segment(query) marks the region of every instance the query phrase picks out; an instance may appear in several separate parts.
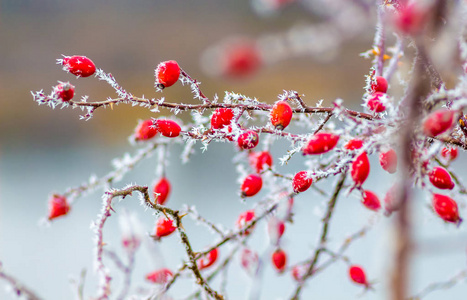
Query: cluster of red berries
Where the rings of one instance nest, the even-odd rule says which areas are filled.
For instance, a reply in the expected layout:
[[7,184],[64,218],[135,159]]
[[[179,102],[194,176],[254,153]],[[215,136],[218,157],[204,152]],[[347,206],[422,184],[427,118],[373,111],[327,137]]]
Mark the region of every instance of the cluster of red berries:
[[386,97],[386,93],[388,88],[388,82],[384,77],[380,76],[375,76],[371,83],[370,94],[367,100],[367,106],[369,110],[376,113],[380,113],[385,111],[386,107],[384,104],[384,97]]

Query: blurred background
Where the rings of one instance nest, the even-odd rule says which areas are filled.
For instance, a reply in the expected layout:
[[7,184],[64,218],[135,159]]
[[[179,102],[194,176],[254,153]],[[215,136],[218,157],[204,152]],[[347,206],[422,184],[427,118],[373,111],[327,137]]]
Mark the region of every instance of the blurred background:
[[[37,106],[29,92],[43,89],[47,94],[59,81],[69,81],[76,86],[76,98],[89,94],[91,102],[115,96],[114,91],[105,83],[92,78],[77,78],[62,71],[55,61],[63,55],[87,55],[99,67],[112,74],[125,89],[137,96],[164,97],[171,102],[194,103],[189,88],[178,85],[159,94],[154,90],[154,70],[159,62],[174,59],[193,77],[202,82],[202,90],[210,99],[216,94],[222,97],[225,91],[234,91],[272,104],[284,90],[297,90],[309,106],[324,98],[324,106],[342,96],[347,107],[359,109],[365,80],[371,63],[358,55],[371,47],[374,29],[370,27],[334,49],[327,49],[321,59],[315,53],[307,56],[305,52],[287,53],[265,58],[260,68],[245,78],[230,78],[219,73],[217,62],[209,59],[211,51],[231,36],[260,41],[263,51],[269,40],[290,34],[292,28],[304,28],[324,21],[321,16],[309,13],[301,4],[289,3],[278,13],[258,14],[249,1],[222,1],[210,0],[182,1],[142,0],[138,1],[2,0],[0,7],[0,261],[5,271],[18,278],[46,299],[72,299],[75,294],[69,280],[86,268],[85,295],[94,295],[96,286],[92,263],[93,235],[89,225],[101,208],[101,191],[82,198],[73,207],[73,213],[49,227],[38,224],[47,212],[47,200],[52,192],[62,192],[87,180],[91,174],[103,175],[111,170],[111,159],[136,150],[127,142],[138,120],[156,116],[145,109],[121,105],[111,110],[98,110],[90,121],[79,121],[81,111]],[[168,177],[174,182],[170,205],[179,209],[184,204],[195,205],[202,216],[231,228],[239,214],[252,206],[238,201],[236,175],[231,159],[235,154],[233,147],[225,144],[214,144],[203,155],[200,150],[186,166],[179,161],[181,147],[171,149]],[[385,299],[390,241],[390,220],[383,219],[367,237],[357,242],[348,252],[354,261],[365,266],[370,279],[377,278],[376,292],[364,293],[347,279],[346,264],[337,263],[311,282],[304,291],[303,299],[314,297],[322,299]],[[465,231],[440,224],[439,220],[426,213],[425,203],[421,201],[419,237],[429,235],[436,245],[438,236],[452,246],[440,252],[427,251],[414,261],[414,292],[421,290],[427,283],[449,279],[465,261]],[[287,229],[286,248],[293,264],[312,253],[320,228],[316,210],[322,209],[322,199],[311,192],[297,197],[297,221]],[[132,280],[148,288],[142,277],[161,263],[175,270],[183,257],[183,250],[176,237],[172,235],[162,246],[146,245]],[[375,216],[359,205],[356,197],[343,197],[332,227],[330,243],[337,247],[345,237],[359,229]],[[294,286],[289,274],[278,276],[267,263],[260,299],[287,299]],[[231,299],[247,299],[250,281],[237,265],[230,270],[228,290]],[[154,158],[139,166],[116,187],[131,182],[149,186],[154,181],[156,162]],[[208,231],[187,220],[187,228],[197,250],[206,247],[213,239]],[[140,207],[137,198],[120,204],[137,213],[146,230],[151,231],[155,216]],[[121,251],[117,218],[110,218],[105,238],[114,251]],[[431,294],[426,299],[458,299],[467,293],[466,285],[459,285],[449,290]],[[268,260],[269,247],[263,227],[252,238],[252,245]],[[384,192],[391,186],[390,175],[381,174],[369,178],[369,185]],[[188,279],[172,292],[175,300],[187,295],[193,286]],[[297,158],[281,170],[292,173],[303,168],[303,160]],[[272,151],[277,163],[287,148],[285,143]],[[10,293],[1,288],[0,299],[14,299]],[[119,276],[112,282],[118,290]],[[372,165],[378,165],[373,157]]]

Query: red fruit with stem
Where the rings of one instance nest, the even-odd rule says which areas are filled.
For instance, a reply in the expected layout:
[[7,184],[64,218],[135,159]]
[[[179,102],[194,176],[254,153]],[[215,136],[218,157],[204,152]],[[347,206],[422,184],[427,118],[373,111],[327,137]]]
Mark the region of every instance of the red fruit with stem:
[[226,108],[220,108],[216,109],[211,118],[211,128],[215,130],[216,129],[220,129],[231,124],[231,120],[233,119],[234,115],[234,113],[232,109]]
[[280,238],[281,238],[285,231],[285,223],[281,220],[275,217],[273,217],[268,221],[267,228],[268,233],[271,243],[274,244],[278,244]]
[[306,265],[297,265],[293,267],[291,273],[292,273],[292,277],[298,282],[302,282],[304,277],[305,276],[307,272],[309,267]]
[[242,250],[240,260],[241,260],[241,264],[246,271],[251,274],[255,274],[258,269],[259,263],[259,258],[257,253],[247,248],[246,248]]
[[256,174],[249,174],[244,180],[241,187],[241,191],[242,197],[250,197],[255,195],[261,190],[262,186],[262,177]]
[[386,108],[382,101],[382,97],[383,98],[385,94],[380,92],[375,92],[369,96],[367,103],[367,106],[369,110],[377,113],[380,113],[386,110]]
[[295,193],[303,192],[307,190],[311,185],[313,181],[311,177],[309,177],[309,175],[307,171],[301,171],[297,173],[296,173],[292,181],[292,186]]
[[70,101],[73,97],[74,96],[75,86],[72,85],[68,82],[59,82],[59,84],[58,85],[54,87],[53,91],[56,96],[63,101],[66,102]]
[[366,277],[365,270],[364,272],[363,268],[357,265],[351,265],[349,269],[349,273],[350,279],[354,282],[358,284],[363,285],[367,288],[370,288],[370,285],[367,280]]
[[429,175],[429,179],[432,184],[436,187],[440,189],[453,189],[455,185],[448,171],[442,167],[435,167],[430,171]]
[[450,161],[452,161],[456,159],[458,155],[458,151],[457,147],[444,147],[441,151],[441,156],[446,159]]
[[59,64],[63,65],[63,69],[76,76],[81,77],[88,77],[94,74],[96,70],[95,64],[91,60],[85,56],[64,56],[63,59],[57,60]]
[[250,149],[254,148],[258,145],[259,141],[259,137],[257,133],[255,131],[249,130],[240,135],[238,138],[237,142],[240,148],[243,149]]
[[396,17],[395,21],[395,25],[397,26],[400,31],[406,34],[411,34],[411,35],[419,33],[423,28],[423,27],[426,22],[427,12],[420,5],[415,2],[409,4],[404,6],[400,9],[399,13]]
[[313,155],[325,153],[333,149],[337,144],[339,140],[339,135],[334,134],[326,132],[319,132],[312,137],[307,143],[302,150],[304,155]]
[[396,152],[392,149],[388,150],[380,153],[379,158],[380,165],[381,165],[384,170],[392,174],[396,172],[397,170],[397,163],[398,161]]
[[462,221],[459,215],[458,206],[456,201],[449,197],[444,195],[438,194],[433,194],[432,206],[434,210],[444,221],[457,224],[459,225]]
[[270,116],[270,120],[272,124],[276,129],[281,130],[285,129],[289,124],[292,118],[293,114],[293,112],[291,106],[285,101],[279,101],[277,102],[276,102],[271,111]]
[[165,204],[167,200],[171,190],[171,186],[169,181],[164,177],[162,177],[154,186],[153,193],[154,191],[154,196],[157,202],[157,204],[163,205]]
[[379,199],[377,195],[372,192],[368,190],[364,190],[363,194],[362,195],[362,201],[363,205],[369,209],[374,211],[378,211],[381,207],[381,204]]
[[281,249],[277,249],[272,255],[272,261],[274,268],[280,272],[282,272],[285,270],[287,261],[287,256],[285,252]]
[[[236,226],[239,230],[249,225],[251,221],[255,218],[255,211],[253,210],[248,210],[240,214],[236,222]],[[244,235],[249,235],[251,230],[254,228],[252,227],[249,229],[244,231]]]
[[167,236],[171,234],[175,231],[177,227],[174,224],[173,220],[169,219],[164,216],[161,216],[156,222],[156,226],[155,233],[154,235],[155,239],[159,239],[162,237]]
[[423,130],[426,136],[436,136],[451,129],[454,123],[454,117],[457,112],[452,110],[445,109],[441,109],[432,113],[426,117],[423,123]]
[[175,137],[179,136],[181,131],[181,128],[175,121],[167,119],[159,119],[154,122],[157,129],[163,136],[172,138]]
[[380,76],[376,76],[372,82],[371,85],[371,91],[374,93],[378,92],[385,93],[387,92],[388,87],[388,83],[386,79],[384,77]]
[[70,208],[66,197],[61,195],[55,194],[49,199],[48,206],[48,220],[52,220],[61,216],[65,215],[69,212]]
[[177,82],[180,76],[181,71],[179,66],[177,62],[173,60],[165,61],[160,63],[157,67],[155,71],[155,76],[156,80],[155,82],[156,86],[162,89],[171,86]]
[[359,155],[358,155],[352,163],[350,170],[351,174],[351,176],[353,180],[357,186],[361,186],[366,180],[369,174],[370,170],[370,165],[367,154],[366,152],[363,152]]
[[173,278],[173,274],[172,271],[166,268],[163,268],[150,273],[149,273],[145,276],[147,280],[153,283],[158,284],[164,284],[171,280]]
[[197,260],[197,265],[199,270],[202,270],[209,267],[215,263],[218,257],[218,250],[219,249],[215,248],[208,253]]
[[260,152],[251,152],[249,155],[249,161],[250,165],[254,168],[257,173],[259,173],[264,169],[272,166],[273,162],[273,160],[271,154],[267,151],[264,151]]
[[350,150],[355,150],[360,149],[363,145],[363,141],[357,138],[356,138],[349,140],[344,146],[345,149]]
[[239,42],[237,43],[233,43],[229,45],[225,49],[221,62],[223,73],[225,76],[233,78],[239,78],[247,76],[252,74],[258,70],[262,63],[260,54],[258,49],[254,43],[244,42]]
[[138,140],[147,140],[153,138],[158,132],[158,131],[152,119],[148,119],[150,120],[146,120],[139,123],[135,130],[135,139]]

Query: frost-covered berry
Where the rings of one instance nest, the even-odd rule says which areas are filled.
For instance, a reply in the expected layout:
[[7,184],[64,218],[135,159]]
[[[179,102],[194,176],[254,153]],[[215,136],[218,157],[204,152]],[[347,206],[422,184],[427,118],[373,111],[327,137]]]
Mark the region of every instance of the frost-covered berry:
[[380,113],[386,110],[386,108],[382,101],[382,97],[383,98],[385,94],[380,92],[375,92],[369,96],[367,103],[367,106],[369,110],[377,113]]
[[355,150],[360,149],[363,145],[363,141],[357,138],[356,138],[349,140],[344,146],[345,149],[350,150]]
[[66,102],[70,101],[73,97],[74,96],[75,86],[72,85],[68,82],[59,82],[59,84],[58,85],[54,87],[53,91],[57,98],[61,99],[62,101]]
[[163,205],[165,204],[167,200],[171,190],[171,186],[169,181],[164,177],[162,177],[154,186],[153,190],[154,196],[157,201],[157,204]]
[[261,190],[262,186],[262,177],[256,174],[249,174],[244,180],[241,186],[241,193],[243,197],[250,197],[255,195]]
[[202,270],[209,267],[215,263],[218,257],[219,253],[217,248],[216,248],[212,250],[204,256],[197,260],[197,265],[199,270]]
[[294,280],[298,282],[302,282],[304,277],[305,276],[307,272],[309,267],[305,265],[297,265],[293,267],[291,273]]
[[48,219],[51,220],[65,215],[69,212],[70,208],[66,197],[61,195],[55,194],[49,199],[48,206]]
[[240,78],[248,76],[254,73],[258,70],[262,63],[262,61],[259,50],[254,43],[246,41],[241,41],[228,45],[222,54],[221,61],[221,71],[224,76],[232,78]]
[[361,186],[366,180],[369,174],[370,170],[370,165],[367,154],[366,152],[363,152],[359,155],[358,155],[352,163],[350,170],[351,174],[351,176],[357,186]]
[[162,216],[156,221],[156,225],[154,237],[155,239],[159,239],[162,237],[167,236],[171,234],[175,231],[177,227],[174,224],[173,220],[169,219],[164,216]]
[[277,249],[272,255],[272,262],[274,267],[277,271],[282,272],[285,270],[287,261],[287,256],[285,252],[281,249]]
[[181,128],[175,121],[167,119],[159,119],[154,121],[154,123],[157,129],[163,136],[167,137],[171,137],[171,138],[179,136],[181,131]]
[[454,122],[454,117],[457,112],[452,110],[444,109],[439,110],[432,113],[426,117],[423,123],[423,130],[426,136],[435,136],[447,131],[453,126]]
[[452,161],[456,159],[458,155],[458,151],[457,147],[444,147],[441,151],[441,156],[445,159],[449,161]]
[[158,132],[158,131],[152,119],[148,119],[150,120],[146,120],[139,123],[135,130],[135,134],[134,135],[136,140],[147,140],[153,138]]
[[257,146],[259,142],[259,138],[258,134],[255,131],[249,130],[240,135],[238,138],[237,142],[240,148],[243,149],[251,149]]
[[63,69],[76,76],[81,77],[88,77],[94,74],[96,70],[95,64],[91,60],[85,56],[64,56],[63,59],[59,59],[58,62],[59,64],[63,65]]
[[401,193],[399,184],[396,183],[389,189],[385,195],[384,199],[385,213],[386,216],[389,216],[394,212],[399,210],[401,205],[402,200],[401,197]]
[[311,185],[313,181],[311,177],[309,177],[309,175],[307,171],[301,171],[297,173],[296,173],[292,181],[292,186],[295,193],[303,192],[307,190]]
[[164,88],[169,87],[176,83],[178,81],[180,74],[180,68],[177,62],[173,60],[169,60],[171,61],[165,61],[160,63],[157,67],[155,71],[156,85],[160,88]]
[[264,151],[260,152],[251,152],[249,155],[249,161],[250,165],[254,168],[257,173],[259,173],[264,169],[272,166],[273,162],[273,160],[271,154],[267,151]]
[[453,189],[455,185],[448,171],[442,167],[434,167],[429,173],[429,179],[432,184],[436,187],[440,189]]
[[377,195],[374,193],[368,190],[364,190],[363,194],[362,195],[362,204],[369,209],[374,211],[378,211],[381,207],[381,204],[379,199]]
[[378,92],[385,93],[387,92],[388,87],[388,83],[386,79],[384,77],[380,76],[376,76],[372,82],[371,85],[371,91],[374,93]]
[[267,226],[268,235],[271,242],[274,245],[278,244],[279,241],[285,231],[285,222],[275,217],[273,217],[269,219]]
[[[236,225],[237,229],[241,230],[243,228],[247,227],[255,217],[255,211],[253,210],[248,210],[240,214],[236,222]],[[249,235],[251,230],[254,228],[252,227],[249,229],[244,231],[244,235]]]
[[444,195],[438,194],[433,194],[432,206],[437,215],[447,222],[458,224],[460,224],[462,220],[459,215],[458,206],[456,201],[449,197]]
[[366,289],[367,288],[370,288],[370,285],[367,280],[365,272],[361,266],[356,265],[352,265],[349,269],[349,276],[352,281],[360,285],[364,285]]
[[247,248],[244,248],[241,253],[240,258],[241,264],[242,266],[249,274],[254,275],[258,269],[259,263],[259,258],[257,253]]
[[285,101],[279,101],[274,104],[274,105],[271,111],[270,116],[270,120],[272,125],[277,129],[282,130],[286,128],[289,124],[292,118],[293,114],[293,112],[291,106]]
[[145,277],[149,281],[156,284],[164,284],[171,280],[173,278],[173,274],[171,270],[167,268],[164,268],[157,270],[147,274]]
[[396,152],[392,149],[389,149],[389,150],[381,152],[379,156],[379,160],[380,164],[384,170],[392,174],[396,172],[397,170],[397,163],[398,161]]
[[333,149],[337,144],[339,140],[339,135],[327,132],[319,132],[312,137],[307,143],[302,150],[304,155],[313,155],[325,153]]
[[211,118],[211,128],[214,129],[220,129],[226,126],[230,125],[231,121],[234,117],[234,113],[232,109],[226,108],[219,108],[217,109],[216,109]]

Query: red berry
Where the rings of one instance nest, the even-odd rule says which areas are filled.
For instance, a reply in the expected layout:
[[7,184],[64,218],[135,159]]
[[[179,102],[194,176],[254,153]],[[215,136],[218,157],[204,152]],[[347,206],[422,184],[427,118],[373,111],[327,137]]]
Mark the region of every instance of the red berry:
[[272,255],[272,261],[273,265],[279,272],[283,272],[285,269],[287,260],[287,256],[285,252],[281,249],[277,249]]
[[250,130],[241,134],[238,138],[237,142],[240,148],[245,149],[251,149],[257,146],[259,142],[259,137],[257,133],[254,131]]
[[176,83],[178,81],[180,74],[180,68],[177,62],[173,60],[169,60],[171,61],[165,61],[160,63],[155,70],[156,84],[159,88],[164,88],[169,87]]
[[281,220],[275,217],[273,217],[268,221],[268,225],[267,228],[269,237],[272,244],[277,244],[280,238],[281,238],[285,231],[285,223]]
[[313,181],[309,176],[308,172],[306,171],[301,171],[297,173],[296,173],[293,179],[292,184],[293,189],[295,193],[303,192],[307,190],[311,185]]
[[273,160],[271,154],[267,151],[263,151],[261,152],[251,152],[249,155],[249,161],[250,165],[254,168],[257,173],[259,173],[264,169],[272,166]]
[[406,34],[416,34],[420,32],[423,28],[423,27],[426,22],[427,12],[417,4],[415,2],[408,5],[403,6],[395,20],[396,25],[400,31]]
[[452,161],[456,159],[458,155],[458,149],[455,147],[444,147],[441,151],[441,156],[446,159]]
[[270,116],[270,120],[273,126],[277,129],[282,130],[286,128],[289,124],[292,118],[293,114],[291,106],[285,101],[280,101],[276,102],[271,111]]
[[367,103],[367,106],[369,110],[377,113],[380,113],[386,110],[386,108],[381,99],[386,94],[379,92],[375,92],[369,96]]
[[458,206],[455,200],[447,196],[439,194],[433,194],[432,206],[434,210],[444,221],[453,223],[460,224],[462,220],[459,215]]
[[398,184],[394,184],[387,192],[385,195],[384,199],[385,209],[385,214],[386,216],[390,216],[393,212],[399,210],[400,208],[401,202],[401,198],[400,187]]
[[298,282],[302,282],[303,281],[303,277],[305,276],[307,272],[309,267],[305,265],[297,265],[293,267],[291,273],[292,273],[292,277]]
[[153,138],[158,132],[158,131],[152,119],[150,119],[139,123],[135,130],[135,139],[138,140],[147,140]]
[[370,286],[370,285],[367,281],[365,272],[362,267],[361,267],[357,265],[352,265],[349,269],[349,273],[350,279],[354,282],[358,284],[363,285],[367,288],[371,287]]
[[171,280],[173,278],[173,274],[172,271],[166,268],[163,268],[147,274],[146,276],[146,280],[150,281],[156,284],[164,284]]
[[63,59],[57,61],[63,65],[63,69],[78,77],[88,77],[94,74],[96,70],[95,64],[91,60],[85,56],[64,56]]
[[325,153],[333,149],[337,144],[339,140],[339,136],[331,133],[325,132],[319,132],[312,137],[307,143],[306,145],[302,150],[303,154],[305,155],[320,154]]
[[262,186],[262,177],[256,174],[249,174],[244,180],[241,187],[241,193],[243,197],[250,197],[255,195],[261,190]]
[[392,174],[396,172],[397,170],[397,163],[398,161],[396,152],[392,149],[387,150],[389,151],[382,152],[380,153],[379,158],[380,164],[384,170]]
[[388,87],[388,83],[386,79],[384,77],[380,76],[376,76],[372,82],[371,85],[371,91],[374,93],[378,92],[385,93],[387,92]]
[[162,177],[155,185],[153,190],[155,199],[157,199],[157,204],[164,205],[166,202],[171,190],[171,186],[169,181],[164,177]]
[[250,75],[258,70],[261,65],[261,59],[259,51],[255,44],[247,42],[241,42],[239,43],[234,43],[227,46],[223,54],[221,63],[223,72],[227,77],[235,78],[239,78],[244,77]]
[[218,249],[216,248],[212,250],[204,256],[197,260],[197,265],[199,270],[201,270],[209,267],[215,263],[218,257]]
[[70,207],[65,196],[55,194],[49,199],[48,206],[48,219],[51,220],[61,216],[65,215],[69,212],[70,208]]
[[441,167],[435,167],[430,171],[429,175],[429,179],[432,184],[436,187],[440,189],[453,189],[455,185],[455,183],[453,182],[449,173],[447,170]]
[[[251,220],[252,221],[255,217],[255,211],[253,210],[248,210],[240,214],[236,222],[236,226],[239,230],[249,225]],[[245,230],[244,233],[244,235],[249,235],[251,230],[254,228],[252,226],[249,230]]]
[[60,99],[65,102],[67,102],[71,100],[73,98],[74,94],[75,86],[72,85],[68,82],[59,82],[59,84],[58,85],[54,87],[54,94]]
[[177,227],[174,224],[173,220],[169,219],[168,220],[165,216],[161,216],[156,222],[156,228],[155,235],[154,235],[156,239],[160,239],[162,237],[167,236],[171,234],[175,231]]
[[241,258],[240,256],[241,264],[249,274],[255,274],[258,268],[259,264],[259,258],[257,253],[247,248],[245,248],[241,253]]
[[423,125],[423,130],[426,136],[435,136],[447,131],[452,127],[454,122],[454,118],[456,111],[446,109],[442,109],[432,113],[425,118]]
[[155,121],[155,124],[157,129],[163,136],[168,137],[176,137],[180,135],[181,129],[181,128],[175,121],[167,119],[160,119]]
[[231,124],[231,120],[233,119],[234,115],[234,113],[232,109],[226,108],[219,108],[217,109],[216,109],[211,118],[211,128],[214,129],[220,129]]
[[351,176],[357,186],[361,186],[364,183],[368,176],[370,171],[370,165],[367,154],[365,151],[358,156],[356,158],[352,163],[350,173],[351,171]]
[[354,138],[347,142],[344,146],[345,149],[350,150],[355,150],[360,149],[363,145],[363,141],[357,138]]
[[363,196],[362,201],[363,205],[369,209],[374,211],[378,211],[381,207],[381,204],[379,199],[377,195],[372,192],[368,190],[364,190],[363,194],[361,195]]

